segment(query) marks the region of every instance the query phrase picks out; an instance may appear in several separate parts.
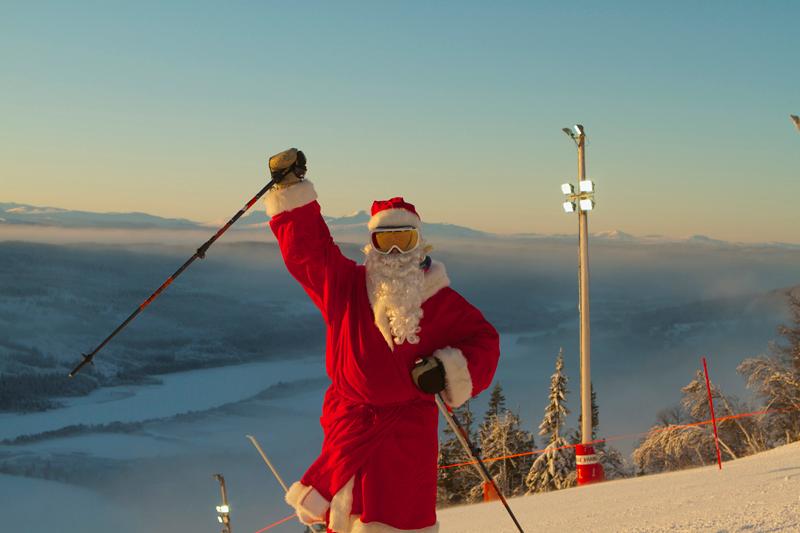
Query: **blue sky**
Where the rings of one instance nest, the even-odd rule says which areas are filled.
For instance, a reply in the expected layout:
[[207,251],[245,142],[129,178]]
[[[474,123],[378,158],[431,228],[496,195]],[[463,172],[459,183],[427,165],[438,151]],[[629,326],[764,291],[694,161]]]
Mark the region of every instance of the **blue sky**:
[[263,184],[267,156],[291,145],[305,149],[325,212],[340,215],[368,207],[373,199],[401,195],[416,203],[424,218],[501,232],[572,232],[576,219],[560,212],[560,183],[575,177],[575,149],[559,129],[578,121],[585,124],[589,138],[586,168],[598,187],[598,207],[591,219],[592,231],[619,229],[636,234],[690,235],[700,233],[731,240],[800,242],[800,216],[792,204],[800,195],[800,136],[787,117],[800,112],[800,63],[796,40],[800,2],[674,2],[662,3],[390,2],[135,2],[4,2],[0,19],[0,117],[0,200],[96,211],[140,211],[207,221],[226,219]]

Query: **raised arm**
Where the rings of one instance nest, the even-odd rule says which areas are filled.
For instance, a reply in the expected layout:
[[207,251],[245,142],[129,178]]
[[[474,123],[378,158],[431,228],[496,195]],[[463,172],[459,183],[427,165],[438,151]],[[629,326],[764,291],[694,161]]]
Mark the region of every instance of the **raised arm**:
[[[281,252],[288,270],[297,279],[328,322],[334,319],[339,311],[335,306],[347,301],[346,295],[352,288],[357,268],[355,262],[345,257],[333,240],[322,216],[316,193],[311,182],[289,173],[281,182],[266,195],[265,201],[267,214],[271,217],[270,226],[278,241]],[[290,151],[274,156],[270,161],[270,167],[275,176],[274,159]]]

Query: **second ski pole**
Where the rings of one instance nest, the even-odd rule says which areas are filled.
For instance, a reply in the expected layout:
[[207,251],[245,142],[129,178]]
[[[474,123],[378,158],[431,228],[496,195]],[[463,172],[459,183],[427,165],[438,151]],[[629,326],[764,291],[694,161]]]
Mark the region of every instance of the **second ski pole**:
[[435,399],[437,406],[470,458],[474,463],[483,481],[491,485],[501,501],[520,533],[525,533],[510,507],[507,501],[483,462],[474,448],[468,439],[466,433],[452,411],[446,406],[440,394],[436,394]]

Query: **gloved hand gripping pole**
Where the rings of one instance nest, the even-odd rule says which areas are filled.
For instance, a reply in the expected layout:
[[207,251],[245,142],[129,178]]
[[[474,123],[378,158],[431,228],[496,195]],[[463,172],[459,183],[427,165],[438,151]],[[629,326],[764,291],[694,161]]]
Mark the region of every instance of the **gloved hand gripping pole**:
[[452,411],[445,404],[439,392],[434,397],[438,408],[453,431],[471,460],[475,462],[475,466],[484,482],[488,483],[492,486],[520,533],[525,533],[502,493],[483,462],[469,441],[465,432]]
[[83,360],[69,373],[69,377],[73,377],[86,365],[92,362],[94,357],[103,347],[132,321],[198,258],[203,259],[208,249],[243,215],[268,191],[276,184],[275,179],[271,181],[265,186],[241,209],[207,241],[174,273],[154,292],[106,338],[89,354],[82,354]]

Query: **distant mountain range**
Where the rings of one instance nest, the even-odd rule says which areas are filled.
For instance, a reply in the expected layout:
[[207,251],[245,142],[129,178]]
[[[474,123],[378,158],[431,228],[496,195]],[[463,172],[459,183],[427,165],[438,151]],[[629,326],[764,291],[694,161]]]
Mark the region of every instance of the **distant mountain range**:
[[[180,218],[166,218],[139,212],[123,213],[99,213],[29,205],[10,202],[0,202],[0,225],[26,225],[59,228],[199,230],[208,230],[222,224],[202,223]],[[704,235],[695,235],[684,238],[673,238],[661,235],[636,236],[619,230],[591,234],[594,239],[623,243],[656,244],[672,243],[724,247],[770,247],[795,250],[800,250],[800,244],[775,242],[755,243],[738,243],[714,239]],[[534,233],[496,234],[452,224],[426,222],[423,229],[427,237],[455,239],[550,240],[575,240],[575,234],[538,234]],[[365,233],[369,215],[366,211],[358,211],[350,215],[339,217],[324,217],[336,236],[351,236]],[[232,229],[240,231],[260,229],[267,225],[269,218],[261,209],[255,209],[243,216]]]
[[43,207],[14,203],[0,203],[0,224],[18,224],[70,228],[99,228],[150,229],[154,228],[171,229],[189,229],[203,227],[202,225],[192,221],[184,219],[165,218],[138,212],[128,213],[99,213],[69,210],[51,207]]

